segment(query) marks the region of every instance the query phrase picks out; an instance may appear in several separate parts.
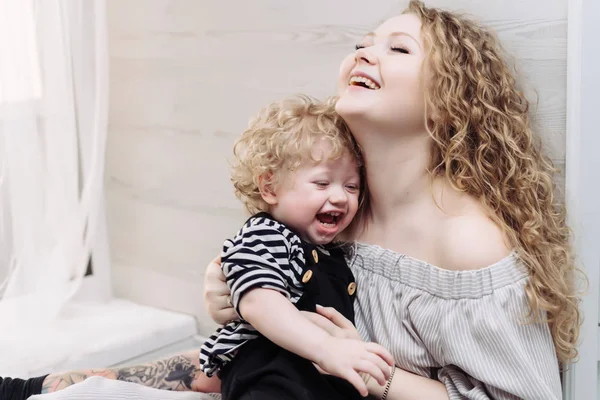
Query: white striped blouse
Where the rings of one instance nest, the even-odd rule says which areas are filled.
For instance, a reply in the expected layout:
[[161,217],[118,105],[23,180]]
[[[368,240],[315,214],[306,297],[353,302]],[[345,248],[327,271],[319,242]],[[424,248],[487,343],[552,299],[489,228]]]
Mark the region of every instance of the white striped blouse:
[[546,323],[525,323],[529,309],[525,287],[528,279],[528,271],[515,253],[490,266],[479,270],[452,271],[439,268],[422,261],[374,245],[356,244],[354,255],[349,263],[359,289],[355,304],[355,319],[358,330],[365,340],[377,342],[391,351],[398,367],[422,376],[437,379],[444,383],[452,400],[521,399],[555,400],[562,398],[559,367],[549,327]]

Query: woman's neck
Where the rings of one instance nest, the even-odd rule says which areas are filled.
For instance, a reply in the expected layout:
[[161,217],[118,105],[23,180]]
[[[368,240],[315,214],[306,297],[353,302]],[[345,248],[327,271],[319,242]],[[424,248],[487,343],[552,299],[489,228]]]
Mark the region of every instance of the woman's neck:
[[393,220],[395,216],[422,204],[432,197],[431,176],[428,170],[430,160],[431,138],[425,133],[420,135],[396,137],[373,135],[360,142],[364,153],[370,199],[372,222],[377,224]]

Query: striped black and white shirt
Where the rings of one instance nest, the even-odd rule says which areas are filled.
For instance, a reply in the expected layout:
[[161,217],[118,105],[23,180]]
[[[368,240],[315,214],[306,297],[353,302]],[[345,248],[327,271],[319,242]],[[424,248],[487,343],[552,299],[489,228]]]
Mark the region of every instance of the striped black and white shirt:
[[[303,296],[303,286],[301,282],[305,259],[301,238],[284,225],[278,222],[266,213],[260,213],[250,218],[232,240],[225,241],[222,256],[222,268],[231,292],[232,303],[237,313],[241,316],[239,309],[240,300],[248,291],[258,288],[266,288],[279,291],[294,304]],[[247,341],[257,338],[259,334],[249,323],[242,319],[230,323],[220,328],[205,342],[200,351],[200,367],[207,376],[211,376],[234,358],[237,351]]]

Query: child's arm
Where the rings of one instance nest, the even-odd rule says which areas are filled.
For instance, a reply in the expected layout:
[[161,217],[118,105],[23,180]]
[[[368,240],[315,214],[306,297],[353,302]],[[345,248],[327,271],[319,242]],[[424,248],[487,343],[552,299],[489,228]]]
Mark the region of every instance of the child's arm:
[[285,296],[274,290],[258,288],[248,292],[240,299],[239,308],[242,317],[263,335],[278,345],[306,359],[313,361],[326,372],[345,379],[356,387],[359,392],[365,397],[368,393],[366,386],[358,372],[364,372],[374,377],[380,385],[384,385],[389,376],[390,367],[393,363],[393,358],[384,348],[374,343],[367,343],[356,340],[335,338],[303,316],[300,312]]
[[268,218],[258,217],[249,220],[232,240],[226,241],[222,256],[224,274],[231,291],[231,302],[239,315],[261,333],[276,344],[307,359],[316,363],[326,372],[345,379],[356,387],[365,397],[368,393],[366,386],[359,374],[363,372],[373,376],[378,382],[383,383],[389,375],[389,365],[393,365],[393,358],[384,348],[376,344],[355,340],[335,338],[303,317],[293,304],[299,297],[296,291],[290,291],[291,287],[297,284],[292,277],[298,273],[298,265],[303,263],[300,239],[286,228]]

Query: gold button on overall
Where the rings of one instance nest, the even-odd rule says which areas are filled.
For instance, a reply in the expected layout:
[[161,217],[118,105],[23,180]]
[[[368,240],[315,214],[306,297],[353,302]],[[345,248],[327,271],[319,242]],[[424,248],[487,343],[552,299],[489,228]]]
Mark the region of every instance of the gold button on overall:
[[357,286],[355,282],[353,282],[349,284],[347,290],[349,295],[353,295],[355,293]]
[[317,250],[313,249],[312,251],[312,255],[315,263],[318,263],[318,254]]
[[303,276],[302,278],[302,282],[305,283],[309,282],[312,277],[313,273],[312,270],[307,270]]

